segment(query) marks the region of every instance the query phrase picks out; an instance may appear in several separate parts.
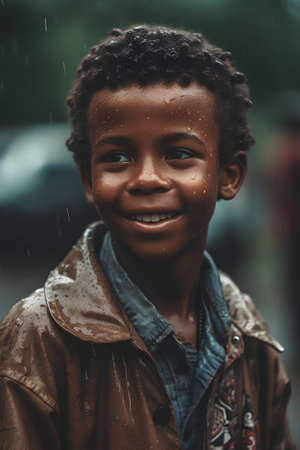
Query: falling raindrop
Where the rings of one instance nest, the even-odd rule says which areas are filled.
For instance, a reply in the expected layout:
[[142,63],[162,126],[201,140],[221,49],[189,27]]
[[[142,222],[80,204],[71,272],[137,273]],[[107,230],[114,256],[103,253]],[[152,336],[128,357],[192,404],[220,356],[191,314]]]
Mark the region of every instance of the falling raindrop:
[[31,257],[31,253],[29,249],[30,248],[26,248],[26,252],[28,257]]
[[69,210],[70,209],[66,208],[67,218],[68,216],[68,222],[70,223],[71,222]]
[[24,57],[24,62],[26,66],[29,66],[30,64],[30,58],[28,54],[25,54]]
[[64,61],[62,61],[62,64],[65,77],[67,75],[66,70],[66,66]]
[[4,83],[1,79],[0,86],[1,91],[4,91]]
[[2,0],[2,6],[4,6],[4,0]]
[[49,112],[48,115],[49,122],[52,123],[53,121],[53,116],[52,112]]
[[44,27],[46,33],[48,30],[47,19],[45,16],[44,21]]

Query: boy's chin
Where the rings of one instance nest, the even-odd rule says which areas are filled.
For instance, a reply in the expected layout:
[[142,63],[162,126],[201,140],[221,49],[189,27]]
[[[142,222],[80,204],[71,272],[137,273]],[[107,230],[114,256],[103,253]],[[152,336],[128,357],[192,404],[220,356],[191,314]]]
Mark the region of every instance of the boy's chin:
[[120,258],[125,264],[129,260],[133,261],[134,260],[140,263],[153,263],[157,264],[170,261],[175,258],[175,257],[178,252],[174,249],[168,248],[167,246],[159,245],[154,245],[150,243],[147,245],[136,246],[133,248],[129,247],[126,245],[117,246],[116,251]]

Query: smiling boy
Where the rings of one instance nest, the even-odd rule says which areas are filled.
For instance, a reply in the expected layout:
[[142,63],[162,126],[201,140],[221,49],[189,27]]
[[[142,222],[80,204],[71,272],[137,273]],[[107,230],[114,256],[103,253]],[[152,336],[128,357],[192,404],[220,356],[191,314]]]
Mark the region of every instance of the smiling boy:
[[247,111],[251,105],[244,75],[234,70],[230,54],[209,44],[201,35],[160,27],[138,26],[125,31],[113,30],[110,38],[92,49],[79,67],[77,80],[69,99],[72,133],[68,143],[78,165],[88,201],[95,206],[103,223],[90,226],[62,263],[49,276],[45,286],[15,306],[1,324],[1,448],[66,449],[273,449],[294,449],[285,417],[290,387],[278,356],[282,348],[271,336],[249,297],[241,293],[228,277],[219,272],[205,249],[207,230],[218,199],[230,200],[236,195],[245,177],[247,166],[246,151],[254,142],[247,124]]

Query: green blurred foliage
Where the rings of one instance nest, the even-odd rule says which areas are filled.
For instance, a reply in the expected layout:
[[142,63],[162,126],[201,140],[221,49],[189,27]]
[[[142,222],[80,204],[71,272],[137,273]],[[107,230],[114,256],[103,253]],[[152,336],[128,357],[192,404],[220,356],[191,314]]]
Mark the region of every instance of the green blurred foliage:
[[41,122],[66,120],[65,100],[74,78],[76,68],[81,59],[92,45],[99,42],[114,27],[125,27],[133,23],[164,24],[202,32],[215,44],[232,51],[238,68],[247,74],[252,91],[252,95],[259,108],[265,108],[274,94],[283,88],[299,88],[300,70],[299,58],[300,54],[300,0],[116,0],[15,0],[0,0],[0,126],[8,126]]

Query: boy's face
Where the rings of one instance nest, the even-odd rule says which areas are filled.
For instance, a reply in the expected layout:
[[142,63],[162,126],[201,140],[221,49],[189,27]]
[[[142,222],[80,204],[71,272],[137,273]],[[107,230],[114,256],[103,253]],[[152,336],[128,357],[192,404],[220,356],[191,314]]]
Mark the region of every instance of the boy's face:
[[88,127],[91,146],[91,174],[82,174],[88,200],[95,205],[102,219],[112,233],[117,251],[146,260],[167,260],[196,245],[204,246],[209,222],[212,216],[220,190],[221,172],[218,155],[219,128],[215,119],[215,95],[194,81],[189,87],[181,87],[177,84],[166,85],[162,81],[143,87],[133,84],[113,90],[107,88],[95,93],[88,108]]

